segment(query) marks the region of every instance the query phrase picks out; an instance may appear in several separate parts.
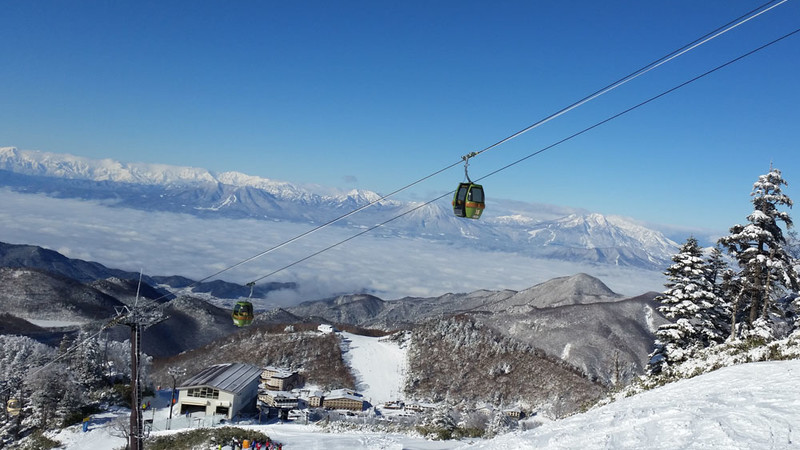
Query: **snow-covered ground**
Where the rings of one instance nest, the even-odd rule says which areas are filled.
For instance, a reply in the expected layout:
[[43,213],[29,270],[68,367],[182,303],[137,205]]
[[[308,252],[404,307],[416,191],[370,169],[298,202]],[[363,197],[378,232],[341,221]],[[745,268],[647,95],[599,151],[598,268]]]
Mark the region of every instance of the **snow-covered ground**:
[[[724,449],[778,449],[795,447],[800,438],[794,436],[794,430],[800,430],[800,391],[796,388],[800,367],[800,360],[754,363],[726,368],[688,380],[681,381],[562,420],[546,423],[531,431],[500,436],[494,439],[465,442],[451,441],[430,441],[411,436],[370,432],[322,433],[313,425],[286,424],[252,425],[285,445],[284,449],[368,450],[379,449],[411,449],[428,450],[451,449],[582,449],[591,448],[614,449],[644,448],[653,449],[715,448]],[[71,450],[111,449],[121,447],[125,442],[109,434],[110,413],[96,417],[89,432],[81,433],[79,425],[61,432],[55,437]],[[155,418],[168,413],[168,408],[156,409]]]
[[364,432],[329,433],[321,432],[319,428],[313,425],[277,424],[265,426],[252,427],[268,435],[274,440],[283,444],[283,450],[351,450],[355,449],[374,450],[384,449],[389,450],[413,449],[422,450],[439,450],[452,449],[461,443],[442,441],[434,441],[396,433]]
[[85,322],[70,321],[54,320],[32,319],[25,319],[29,322],[40,327],[49,328],[68,327],[81,325]]
[[536,449],[547,448],[576,449],[580,448],[629,449],[636,448],[659,449],[713,448],[726,449],[783,449],[800,445],[800,436],[794,436],[794,430],[800,430],[800,394],[797,388],[797,377],[800,373],[800,360],[754,363],[725,368],[691,379],[679,381],[566,419],[549,423],[528,432],[508,435],[462,447],[466,449]]
[[58,433],[51,437],[63,444],[62,448],[70,450],[85,450],[115,449],[124,448],[126,444],[126,440],[116,435],[112,428],[112,422],[123,416],[128,417],[130,414],[128,410],[118,410],[92,415],[88,432],[82,432],[82,425],[76,425],[62,430]]
[[[439,450],[454,449],[461,442],[433,441],[401,434],[391,433],[369,432],[325,433],[318,426],[288,423],[284,424],[274,423],[267,425],[241,425],[242,428],[257,430],[266,434],[274,441],[282,443],[285,450],[304,450],[397,449]],[[54,438],[64,443],[64,450],[108,450],[124,448],[126,442],[121,438],[110,435],[106,426],[96,426],[85,433],[81,431],[80,426],[74,426],[57,434]],[[171,433],[162,431],[157,433]]]
[[345,340],[347,352],[343,355],[353,371],[357,381],[357,389],[373,406],[378,406],[388,401],[404,399],[402,391],[403,381],[406,371],[406,350],[393,341],[343,332],[341,336]]

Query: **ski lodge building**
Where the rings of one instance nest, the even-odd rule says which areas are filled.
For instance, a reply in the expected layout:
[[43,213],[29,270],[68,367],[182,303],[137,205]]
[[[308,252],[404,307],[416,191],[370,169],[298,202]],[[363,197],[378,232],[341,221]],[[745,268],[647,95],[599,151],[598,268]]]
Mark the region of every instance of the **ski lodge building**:
[[261,373],[261,381],[264,388],[276,391],[290,391],[295,388],[300,384],[300,378],[297,372],[287,369],[270,366],[266,366]]
[[254,411],[262,369],[248,364],[233,363],[215,365],[207,368],[185,381],[179,388],[177,403],[178,409],[181,414],[203,411],[208,415],[217,414],[223,414],[230,420],[241,411]]

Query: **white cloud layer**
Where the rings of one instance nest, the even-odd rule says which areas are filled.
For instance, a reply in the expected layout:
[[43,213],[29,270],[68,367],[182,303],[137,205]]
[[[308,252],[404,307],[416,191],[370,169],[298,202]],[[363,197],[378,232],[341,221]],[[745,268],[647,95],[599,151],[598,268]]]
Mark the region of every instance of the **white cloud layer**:
[[[110,267],[156,275],[182,275],[198,280],[227,268],[311,229],[316,225],[254,220],[204,219],[184,214],[133,210],[99,202],[52,198],[37,194],[22,194],[0,188],[0,240],[11,243],[38,245],[55,250],[69,257],[99,262]],[[340,294],[367,291],[386,299],[394,299],[406,296],[434,296],[449,292],[468,292],[479,289],[523,289],[555,277],[584,272],[599,278],[619,293],[630,295],[662,289],[663,277],[660,273],[636,269],[536,259],[517,254],[472,250],[467,243],[462,247],[415,238],[387,238],[378,233],[361,236],[263,280],[300,283],[298,292],[278,291],[268,300],[283,305]],[[252,281],[355,234],[358,230],[334,225],[220,275],[220,279],[240,283]]]

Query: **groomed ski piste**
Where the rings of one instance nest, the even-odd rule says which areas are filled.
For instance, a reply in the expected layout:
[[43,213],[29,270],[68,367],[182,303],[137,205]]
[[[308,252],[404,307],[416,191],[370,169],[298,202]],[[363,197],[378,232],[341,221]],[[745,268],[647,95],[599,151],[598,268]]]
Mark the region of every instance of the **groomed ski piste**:
[[344,332],[340,334],[342,338],[345,360],[351,368],[358,382],[357,389],[372,405],[377,406],[389,401],[403,400],[403,384],[406,371],[406,350],[395,342],[384,339],[369,337]]
[[[752,363],[725,368],[687,380],[683,380],[564,419],[545,423],[530,431],[509,433],[489,440],[451,441],[431,441],[418,436],[372,432],[325,432],[315,425],[272,422],[266,425],[237,424],[266,433],[288,450],[416,449],[421,450],[456,449],[619,449],[642,448],[654,449],[701,448],[738,449],[775,449],[793,447],[800,441],[793,433],[800,428],[800,392],[796,388],[800,367],[800,360]],[[343,334],[350,341],[349,358],[367,398],[393,399],[402,381],[405,353],[395,343],[375,338]],[[73,426],[54,435],[69,450],[124,448],[125,440],[113,434],[110,424],[115,417],[128,415],[128,410],[119,410],[93,416],[90,430],[84,433],[79,426]],[[168,414],[169,391],[163,391],[155,410],[144,418],[165,419]],[[199,425],[199,419],[181,417],[173,420],[172,431],[158,431],[154,433],[173,433],[185,428]]]

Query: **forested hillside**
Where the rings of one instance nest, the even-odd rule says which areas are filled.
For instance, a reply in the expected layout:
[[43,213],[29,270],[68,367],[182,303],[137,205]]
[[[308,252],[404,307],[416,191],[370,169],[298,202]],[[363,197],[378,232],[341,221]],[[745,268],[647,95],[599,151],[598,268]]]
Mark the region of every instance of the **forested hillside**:
[[466,316],[458,316],[449,319],[430,322],[416,329],[411,333],[406,390],[408,395],[429,401],[472,404],[484,402],[500,407],[520,406],[526,411],[539,411],[556,418],[571,414],[601,397],[606,390],[603,385],[590,381],[586,375],[559,359],[551,357],[531,346],[501,335],[488,327],[482,326]]
[[158,360],[154,366],[152,377],[154,383],[168,385],[173,381],[166,372],[171,368],[183,368],[188,376],[198,372],[213,364],[238,362],[261,366],[277,366],[299,371],[307,383],[318,386],[323,389],[355,388],[355,381],[349,369],[343,360],[338,338],[335,334],[323,334],[316,331],[316,325],[296,325],[256,325],[223,338],[204,346],[167,359]]

